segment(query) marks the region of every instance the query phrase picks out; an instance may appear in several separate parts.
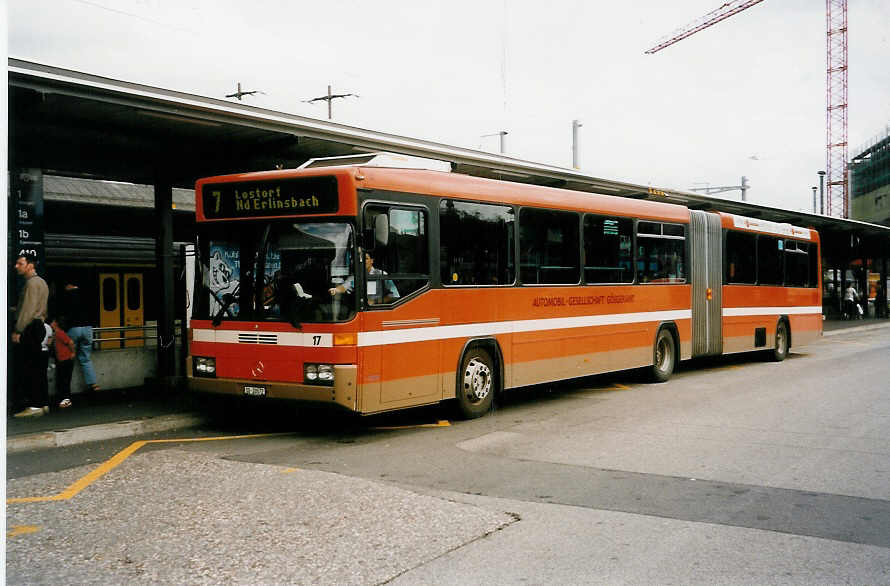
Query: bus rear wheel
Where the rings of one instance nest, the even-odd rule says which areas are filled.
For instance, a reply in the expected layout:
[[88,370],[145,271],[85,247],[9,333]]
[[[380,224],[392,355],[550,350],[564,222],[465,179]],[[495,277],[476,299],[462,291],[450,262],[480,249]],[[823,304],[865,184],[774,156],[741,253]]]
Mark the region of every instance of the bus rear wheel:
[[659,332],[656,338],[653,350],[653,363],[650,369],[650,377],[652,381],[658,383],[667,381],[673,373],[676,361],[676,345],[673,336],[667,328],[662,328]]
[[785,320],[780,320],[777,325],[775,339],[775,346],[772,355],[772,359],[777,362],[781,362],[787,357],[789,349],[789,336],[788,327]]
[[465,418],[470,419],[479,417],[491,410],[495,393],[497,389],[497,377],[495,373],[493,360],[487,351],[479,347],[471,348],[465,353],[457,379],[458,386],[457,401],[457,407],[460,415]]

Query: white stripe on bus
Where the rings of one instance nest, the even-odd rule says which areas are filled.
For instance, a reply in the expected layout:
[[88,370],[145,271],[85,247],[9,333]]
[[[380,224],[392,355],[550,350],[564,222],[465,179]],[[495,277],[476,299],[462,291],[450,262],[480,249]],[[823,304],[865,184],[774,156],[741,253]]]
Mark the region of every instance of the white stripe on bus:
[[[591,327],[692,319],[692,313],[690,309],[675,310],[524,320],[412,328],[398,330],[359,332],[357,342],[361,347],[461,338]],[[724,308],[722,316],[729,317],[768,315],[794,315],[821,314],[822,306],[803,307],[756,307]],[[333,346],[332,333],[323,334],[276,332],[279,346],[306,347],[329,347]],[[239,334],[256,335],[257,331],[248,331],[194,329],[193,341],[203,342],[239,343]]]
[[[613,325],[691,319],[691,309],[678,310],[600,315],[593,315],[574,317],[508,321],[414,328],[399,330],[358,332],[358,346],[369,346],[438,340],[454,338],[483,336]],[[278,346],[311,347],[329,347],[333,345],[332,334],[268,332],[278,336]],[[193,329],[192,341],[239,344],[239,335],[255,336],[257,331]],[[317,340],[318,336],[322,337],[319,344]]]
[[724,307],[721,314],[725,317],[756,316],[759,315],[789,315],[822,314],[822,306],[796,306],[792,307],[738,307],[730,308]]
[[602,315],[479,323],[388,331],[359,332],[358,337],[358,346],[372,346],[416,342],[530,332],[636,323],[691,319],[691,310],[663,311]]

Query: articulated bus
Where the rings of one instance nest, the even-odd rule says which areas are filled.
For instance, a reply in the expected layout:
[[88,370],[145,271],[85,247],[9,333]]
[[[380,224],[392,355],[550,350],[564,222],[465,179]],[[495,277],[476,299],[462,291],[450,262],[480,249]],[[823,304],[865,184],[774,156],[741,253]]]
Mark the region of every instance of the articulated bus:
[[758,350],[783,361],[792,345],[803,345],[822,336],[820,246],[816,230],[722,213],[697,211],[678,205],[493,180],[452,173],[438,161],[401,166],[378,159],[357,162],[352,158],[315,159],[297,169],[229,175],[198,180],[196,187],[198,232],[190,330],[189,387],[196,392],[328,403],[364,415],[451,400],[464,417],[477,417],[490,410],[495,395],[508,389],[626,369],[645,367],[655,381],[667,381],[681,359]]

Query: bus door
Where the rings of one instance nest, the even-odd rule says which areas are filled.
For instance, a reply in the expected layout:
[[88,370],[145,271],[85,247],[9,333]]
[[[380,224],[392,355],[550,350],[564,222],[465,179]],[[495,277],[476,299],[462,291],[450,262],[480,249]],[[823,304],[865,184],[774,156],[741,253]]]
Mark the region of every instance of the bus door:
[[717,214],[700,211],[691,211],[692,304],[692,356],[716,355],[722,353],[722,281],[723,277],[722,258],[722,232],[720,218]]
[[405,204],[368,203],[363,211],[367,243],[373,238],[374,246],[361,260],[365,274],[364,283],[367,308],[362,323],[365,330],[378,331],[397,340],[384,346],[364,347],[362,356],[363,380],[363,413],[433,402],[441,398],[439,367],[442,341],[426,338],[415,329],[435,326],[440,323],[440,310],[435,296],[429,295],[422,299],[415,298],[412,313],[405,315],[399,301],[428,286],[431,261],[429,238],[429,212],[427,208]]

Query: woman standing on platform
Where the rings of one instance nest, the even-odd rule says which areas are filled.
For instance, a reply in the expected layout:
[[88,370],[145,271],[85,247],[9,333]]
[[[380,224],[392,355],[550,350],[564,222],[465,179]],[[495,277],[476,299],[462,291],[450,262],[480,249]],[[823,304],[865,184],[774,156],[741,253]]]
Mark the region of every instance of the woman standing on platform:
[[853,284],[851,282],[845,291],[844,300],[844,319],[857,319],[860,317],[858,304],[859,296]]
[[876,285],[875,310],[875,318],[887,318],[887,294],[885,289],[879,280]]

